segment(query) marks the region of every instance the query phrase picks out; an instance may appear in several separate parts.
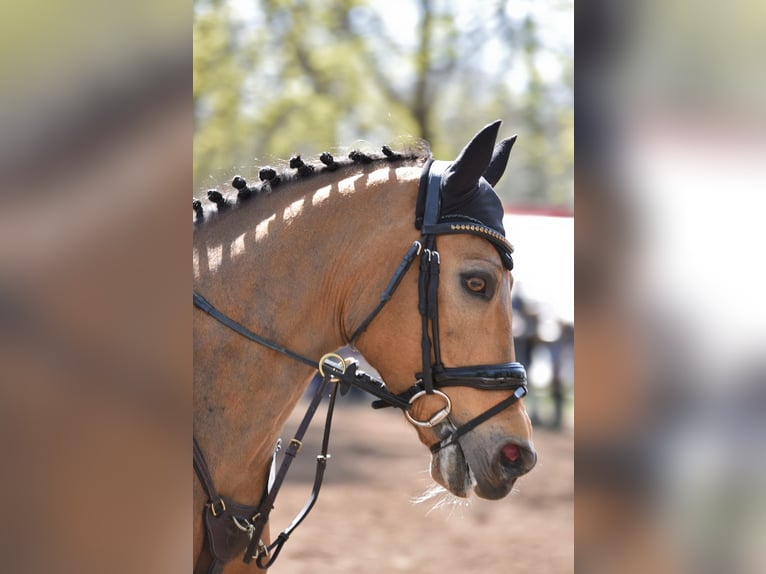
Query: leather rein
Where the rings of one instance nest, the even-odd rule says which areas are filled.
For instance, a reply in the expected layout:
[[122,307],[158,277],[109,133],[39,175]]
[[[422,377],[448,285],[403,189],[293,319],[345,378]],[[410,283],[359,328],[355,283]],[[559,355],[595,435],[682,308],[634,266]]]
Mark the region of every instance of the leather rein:
[[[290,534],[303,520],[316,502],[329,455],[327,451],[333,411],[338,389],[343,395],[353,386],[376,397],[372,408],[394,407],[402,409],[410,422],[417,426],[432,428],[444,423],[450,433],[430,448],[433,453],[458,442],[459,438],[510,406],[527,394],[526,371],[518,362],[448,368],[441,361],[438,321],[438,291],[440,256],[436,248],[436,235],[466,233],[477,235],[496,243],[505,239],[492,229],[477,221],[439,222],[441,177],[449,162],[428,160],[423,169],[419,190],[426,198],[421,238],[408,249],[381,296],[378,304],[355,331],[349,342],[352,347],[391,298],[415,259],[419,257],[418,305],[422,326],[422,370],[414,375],[418,382],[403,393],[393,394],[382,381],[359,369],[357,360],[330,353],[315,361],[258,335],[218,310],[199,293],[193,292],[193,305],[245,338],[313,368],[317,389],[293,439],[288,444],[280,468],[276,472],[276,456],[281,447],[280,441],[273,454],[268,487],[257,506],[243,505],[217,493],[201,449],[194,438],[194,469],[208,497],[204,513],[208,548],[213,557],[207,573],[220,572],[226,562],[244,553],[244,562],[256,561],[259,568],[266,569],[273,564]],[[302,439],[330,383],[332,387],[323,436],[322,451],[318,456],[314,483],[309,500],[290,525],[268,547],[261,539],[277,495],[291,464],[302,445]],[[510,396],[462,425],[456,427],[449,417],[451,406],[450,398],[438,388],[460,386],[489,390],[514,390]],[[409,413],[412,404],[424,395],[439,395],[445,406],[427,420],[415,420]]]

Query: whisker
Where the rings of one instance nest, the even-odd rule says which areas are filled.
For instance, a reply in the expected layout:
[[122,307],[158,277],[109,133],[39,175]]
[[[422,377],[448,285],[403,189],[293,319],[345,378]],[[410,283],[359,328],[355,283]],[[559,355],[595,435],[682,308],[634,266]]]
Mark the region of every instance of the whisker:
[[433,484],[419,496],[411,499],[413,504],[420,504],[428,502],[433,502],[431,507],[426,513],[426,517],[436,510],[440,510],[449,509],[448,517],[452,518],[457,510],[465,508],[471,505],[471,501],[469,499],[457,497],[441,486],[437,484]]

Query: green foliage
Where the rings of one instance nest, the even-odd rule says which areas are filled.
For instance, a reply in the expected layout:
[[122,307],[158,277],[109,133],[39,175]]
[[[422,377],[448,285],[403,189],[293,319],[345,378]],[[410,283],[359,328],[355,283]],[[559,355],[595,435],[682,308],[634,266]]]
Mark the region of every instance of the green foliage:
[[[497,188],[507,203],[542,203],[572,205],[573,133],[571,49],[544,46],[539,29],[546,25],[529,15],[514,18],[506,2],[447,3],[434,0],[393,0],[387,3],[361,0],[262,0],[238,1],[208,0],[195,2],[194,45],[194,91],[195,113],[194,172],[195,196],[207,188],[225,184],[236,171],[252,178],[258,167],[300,153],[309,157],[363,140],[376,147],[406,136],[428,140],[436,157],[452,158],[481,126],[499,117],[505,120],[503,136],[519,133],[519,142],[511,161],[509,174]],[[560,77],[545,80],[539,70],[540,54],[562,60]]]

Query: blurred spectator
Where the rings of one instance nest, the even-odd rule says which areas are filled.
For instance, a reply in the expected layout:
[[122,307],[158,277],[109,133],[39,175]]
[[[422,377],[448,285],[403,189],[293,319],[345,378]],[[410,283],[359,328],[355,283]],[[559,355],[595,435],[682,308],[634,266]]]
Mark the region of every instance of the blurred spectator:
[[[538,334],[538,325],[539,319],[537,306],[527,298],[519,293],[519,289],[514,289],[514,294],[512,299],[513,315],[513,330],[516,360],[525,366],[529,373],[532,367],[535,351],[540,341]],[[530,393],[524,401],[533,425],[540,424],[539,405],[534,393]]]
[[[574,324],[570,321],[564,320],[551,313],[549,309],[545,310],[540,304],[516,290],[513,297],[513,324],[516,359],[527,368],[531,391],[524,401],[533,425],[544,426],[559,430],[563,427],[564,407],[566,396],[565,385],[573,383],[574,347]],[[549,397],[552,407],[552,415],[543,417],[543,404],[547,405],[545,399],[536,391],[536,387],[542,387],[549,391]]]
[[560,335],[548,345],[551,357],[552,369],[552,374],[550,387],[554,410],[553,416],[550,426],[559,431],[563,425],[563,413],[565,397],[565,379],[572,383],[571,377],[573,373],[574,333],[574,323],[559,320]]

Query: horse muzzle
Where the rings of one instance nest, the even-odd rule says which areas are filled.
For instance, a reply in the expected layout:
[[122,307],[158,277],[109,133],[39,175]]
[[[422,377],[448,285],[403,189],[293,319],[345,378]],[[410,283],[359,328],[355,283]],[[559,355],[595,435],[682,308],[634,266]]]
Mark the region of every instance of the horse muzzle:
[[[466,422],[458,421],[454,415],[446,416],[444,410],[449,408],[449,403],[431,417],[431,421],[439,420],[438,425],[432,425],[439,440],[429,447],[433,455],[431,470],[434,479],[457,496],[466,496],[471,489],[482,499],[500,499],[509,493],[518,477],[530,471],[536,463],[537,455],[530,441],[507,429],[503,431],[495,420],[493,425],[480,426],[502,412],[512,407],[527,394],[526,371],[521,363],[511,362],[500,364],[438,369],[434,371],[434,381],[439,388],[453,386],[466,387],[484,390],[513,390],[508,397]],[[522,406],[520,416],[525,416]],[[418,393],[413,399],[422,395]]]
[[[501,499],[510,492],[518,478],[531,470],[536,465],[537,455],[531,443],[517,438],[500,435],[494,429],[487,434],[476,432],[463,437],[460,442],[454,442],[432,454],[431,471],[432,478],[456,496],[467,497],[472,490],[478,497],[490,500]],[[454,431],[454,426],[447,421],[440,433],[448,435]]]

